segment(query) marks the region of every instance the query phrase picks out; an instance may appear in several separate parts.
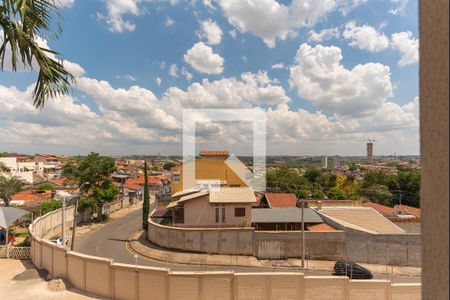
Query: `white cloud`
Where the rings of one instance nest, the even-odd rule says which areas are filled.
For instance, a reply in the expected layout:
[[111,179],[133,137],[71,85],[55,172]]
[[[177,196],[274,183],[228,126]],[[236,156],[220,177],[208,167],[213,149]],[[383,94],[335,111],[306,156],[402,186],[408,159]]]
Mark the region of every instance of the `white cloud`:
[[198,42],[190,49],[184,54],[184,58],[185,62],[189,64],[194,69],[199,72],[210,74],[218,74],[222,73],[224,60],[220,55],[213,53],[213,49],[202,42]]
[[109,116],[117,118],[118,115],[129,118],[134,118],[134,123],[143,128],[149,127],[159,129],[171,130],[178,129],[180,125],[177,120],[165,113],[159,106],[157,97],[149,90],[137,86],[133,86],[128,89],[114,89],[108,82],[84,77],[78,80],[77,88],[81,91],[92,97],[98,105],[101,112]]
[[237,35],[237,31],[234,29],[232,30],[230,30],[229,33],[232,38],[235,39]]
[[387,49],[389,46],[389,40],[384,34],[379,32],[373,27],[366,24],[361,26],[357,26],[355,22],[351,21],[345,25],[345,29],[342,34],[345,39],[350,40],[349,46],[372,52],[378,52]]
[[390,0],[390,1],[394,6],[389,9],[388,13],[394,15],[404,15],[406,8],[408,4],[409,0]]
[[338,10],[343,16],[347,16],[348,13],[355,8],[362,4],[366,3],[368,1],[366,0],[341,0],[337,2],[339,7]]
[[115,78],[118,79],[123,79],[129,81],[136,81],[137,79],[137,78],[131,75],[116,75]]
[[168,27],[174,25],[175,23],[175,21],[171,18],[167,16],[164,22],[164,25]]
[[283,63],[276,63],[278,64],[274,64],[270,67],[273,69],[284,69],[285,67]]
[[61,7],[66,7],[70,8],[74,6],[75,0],[56,0],[55,3],[58,7],[63,8]]
[[366,1],[356,0],[292,0],[288,6],[280,3],[275,0],[261,0],[257,1],[249,0],[218,0],[219,4],[230,24],[241,32],[249,32],[261,38],[270,47],[274,47],[277,40],[283,40],[294,37],[297,33],[298,29],[304,27],[312,27],[327,16],[331,11],[339,10],[343,13],[347,13],[352,9]]
[[401,53],[401,59],[397,62],[400,67],[404,66],[418,62],[419,58],[419,39],[415,39],[410,31],[405,32],[401,32],[392,34],[391,39],[391,46],[395,49]]
[[161,105],[165,110],[171,112],[181,119],[181,114],[182,108],[248,108],[254,105],[262,105],[267,104],[271,105],[285,103],[290,101],[283,88],[268,77],[267,72],[261,72],[254,73],[244,73],[238,78],[231,77],[213,81],[204,78],[201,83],[197,82],[193,83],[185,90],[175,87],[169,87],[162,98]]
[[173,77],[178,77],[178,68],[176,64],[172,64],[171,66],[170,64],[169,71],[169,75]]
[[311,30],[308,34],[308,41],[313,42],[321,42],[334,38],[338,38],[340,37],[340,33],[339,29],[337,27],[333,28],[329,28],[320,30],[322,31],[316,32],[315,30]]
[[122,16],[126,14],[136,15],[140,15],[140,10],[138,6],[138,1],[134,0],[107,0],[106,5],[107,15],[97,13],[97,18],[102,21],[105,21],[110,31],[120,33],[126,31],[134,31],[136,26],[134,23],[127,21],[123,20]]
[[162,81],[163,80],[159,77],[158,76],[155,80],[156,83],[159,87],[161,85]]
[[392,97],[392,87],[390,79],[390,67],[377,63],[358,64],[351,69],[347,69],[340,63],[342,59],[341,50],[336,46],[326,47],[319,45],[312,47],[307,44],[302,44],[299,48],[296,55],[295,63],[290,69],[290,85],[296,88],[299,96],[315,104],[318,109],[326,111],[330,113],[337,113],[343,115],[365,115],[381,107],[386,99]]
[[214,5],[212,4],[212,0],[202,0],[202,3],[206,8],[211,9],[215,9]]
[[193,75],[183,66],[181,72],[181,73],[186,79],[186,80],[190,81],[192,79]]
[[201,23],[200,25],[201,29],[198,35],[201,39],[202,38],[206,39],[207,43],[207,44],[212,45],[220,44],[221,43],[222,35],[222,31],[216,22],[215,22],[210,19],[207,20],[202,22]]

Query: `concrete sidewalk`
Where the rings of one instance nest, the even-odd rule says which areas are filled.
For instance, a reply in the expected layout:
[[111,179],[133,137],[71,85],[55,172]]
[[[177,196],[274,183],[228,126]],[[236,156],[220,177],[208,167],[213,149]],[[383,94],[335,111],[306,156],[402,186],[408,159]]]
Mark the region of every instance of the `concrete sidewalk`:
[[[249,256],[209,254],[189,252],[183,252],[179,250],[169,249],[160,247],[152,243],[147,239],[144,231],[138,231],[129,238],[129,246],[131,250],[142,256],[155,260],[171,264],[202,265],[227,266],[237,266],[286,268],[287,270],[300,271],[301,259],[272,260],[259,260],[253,256]],[[421,273],[421,268],[417,267],[411,267],[391,266],[372,264],[358,263],[370,270],[375,274],[383,274],[392,273],[396,275],[416,277],[420,277]],[[316,270],[333,272],[335,261],[307,260],[305,264],[308,270]]]

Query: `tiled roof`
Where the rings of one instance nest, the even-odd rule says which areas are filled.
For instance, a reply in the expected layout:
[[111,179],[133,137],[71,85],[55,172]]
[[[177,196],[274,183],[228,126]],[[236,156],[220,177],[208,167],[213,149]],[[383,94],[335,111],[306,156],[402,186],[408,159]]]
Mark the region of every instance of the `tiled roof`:
[[[162,175],[149,175],[148,178],[148,182],[150,185],[153,184],[157,184],[164,180],[168,180],[168,176]],[[145,178],[144,176],[140,176],[136,178],[129,178],[126,183],[130,183],[140,185],[144,185],[145,183]]]
[[135,190],[140,190],[144,188],[142,185],[135,184],[131,182],[125,182],[123,186],[128,189]]
[[210,193],[210,197],[209,202],[212,203],[256,203],[257,201],[253,189],[246,187],[222,187],[218,190],[212,190]]
[[402,214],[408,214],[413,215],[418,218],[422,217],[421,216],[421,209],[405,205],[396,205],[394,208],[396,213],[400,212]]
[[279,208],[283,207],[287,208],[289,207],[293,208],[297,207],[297,198],[295,194],[281,193],[265,193],[264,195],[268,201],[269,207],[274,208]]
[[200,151],[199,154],[201,156],[229,156],[229,152],[227,151]]
[[365,207],[370,207],[374,209],[380,213],[384,215],[393,215],[395,211],[395,209],[387,206],[376,203],[370,202],[362,204]]
[[319,224],[309,225],[308,228],[309,231],[322,232],[326,231],[324,232],[337,231],[334,228],[329,225],[325,223],[321,223]]
[[18,201],[25,201],[28,205],[28,203],[37,202],[41,202],[50,199],[52,195],[52,192],[48,190],[43,191],[27,190],[29,191],[24,191],[14,194],[16,195],[11,196],[11,200]]
[[331,219],[343,226],[376,234],[406,233],[404,231],[372,208],[368,207],[325,207],[319,211]]

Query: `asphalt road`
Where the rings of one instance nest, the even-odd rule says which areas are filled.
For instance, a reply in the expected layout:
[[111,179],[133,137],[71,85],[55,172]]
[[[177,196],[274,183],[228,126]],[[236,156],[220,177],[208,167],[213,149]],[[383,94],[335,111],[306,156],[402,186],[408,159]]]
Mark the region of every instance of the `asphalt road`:
[[[127,242],[130,236],[141,229],[142,221],[142,208],[138,210],[115,220],[98,229],[83,235],[76,240],[75,250],[82,253],[95,256],[110,258],[115,262],[131,264],[136,264],[135,253],[127,246]],[[242,266],[211,266],[172,264],[139,256],[137,260],[137,264],[141,265],[157,267],[169,268],[176,271],[224,271],[247,272],[266,272],[268,271],[279,272],[294,271],[283,268],[252,267]],[[395,276],[394,281],[398,283],[403,282],[420,282],[420,277]],[[331,272],[307,270],[303,272],[309,275],[331,275]],[[387,279],[387,275],[381,275],[375,274],[374,279]]]

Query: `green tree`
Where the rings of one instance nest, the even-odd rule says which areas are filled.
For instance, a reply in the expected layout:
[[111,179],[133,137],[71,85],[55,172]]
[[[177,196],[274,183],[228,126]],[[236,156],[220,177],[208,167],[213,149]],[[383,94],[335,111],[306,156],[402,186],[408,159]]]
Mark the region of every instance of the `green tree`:
[[174,167],[177,165],[173,162],[168,162],[163,165],[163,169],[169,171]]
[[328,198],[332,199],[343,200],[348,198],[346,191],[338,187],[331,187],[327,192],[327,194]]
[[[397,176],[398,188],[401,192],[402,204],[405,204],[416,207],[420,207],[420,170],[408,169],[406,170],[402,170],[398,172]],[[396,203],[400,202],[399,201],[400,193],[396,193],[395,196]]]
[[392,203],[393,194],[390,192],[387,186],[378,184],[376,184],[360,190],[360,194],[366,198],[374,202],[385,205],[391,205]]
[[0,70],[3,71],[6,62],[5,59],[11,59],[6,63],[10,64],[14,73],[22,65],[30,67],[30,69],[35,61],[39,68],[38,78],[33,93],[33,103],[36,108],[42,108],[47,100],[56,96],[68,94],[70,85],[74,80],[73,75],[65,69],[61,61],[56,58],[57,52],[39,46],[36,40],[40,37],[49,36],[58,38],[62,31],[60,25],[61,17],[59,13],[58,7],[53,0],[4,0],[0,2],[0,28],[2,32],[2,36],[0,36]]
[[87,192],[88,196],[84,204],[92,207],[93,213],[97,213],[98,220],[101,220],[101,209],[106,201],[107,202],[112,201],[119,192],[117,187],[113,183],[109,176],[115,171],[115,162],[113,158],[101,156],[97,153],[91,152],[87,157],[78,157],[73,161],[68,162],[63,168],[63,172],[62,175],[78,183],[79,186],[86,182],[82,190]]
[[48,183],[43,183],[35,187],[36,190],[53,190],[54,188],[52,184]]
[[143,218],[142,222],[143,226],[142,225],[143,230],[147,231],[148,229],[148,220],[150,207],[149,198],[148,176],[147,166],[147,162],[145,159],[144,166],[144,191],[143,210]]
[[322,174],[323,173],[319,170],[314,168],[311,168],[307,170],[304,175],[305,178],[312,183],[315,183],[317,180]]
[[23,180],[17,177],[5,178],[7,177],[0,176],[0,199],[3,199],[5,206],[9,206],[11,200],[11,196],[21,191],[25,183]]

